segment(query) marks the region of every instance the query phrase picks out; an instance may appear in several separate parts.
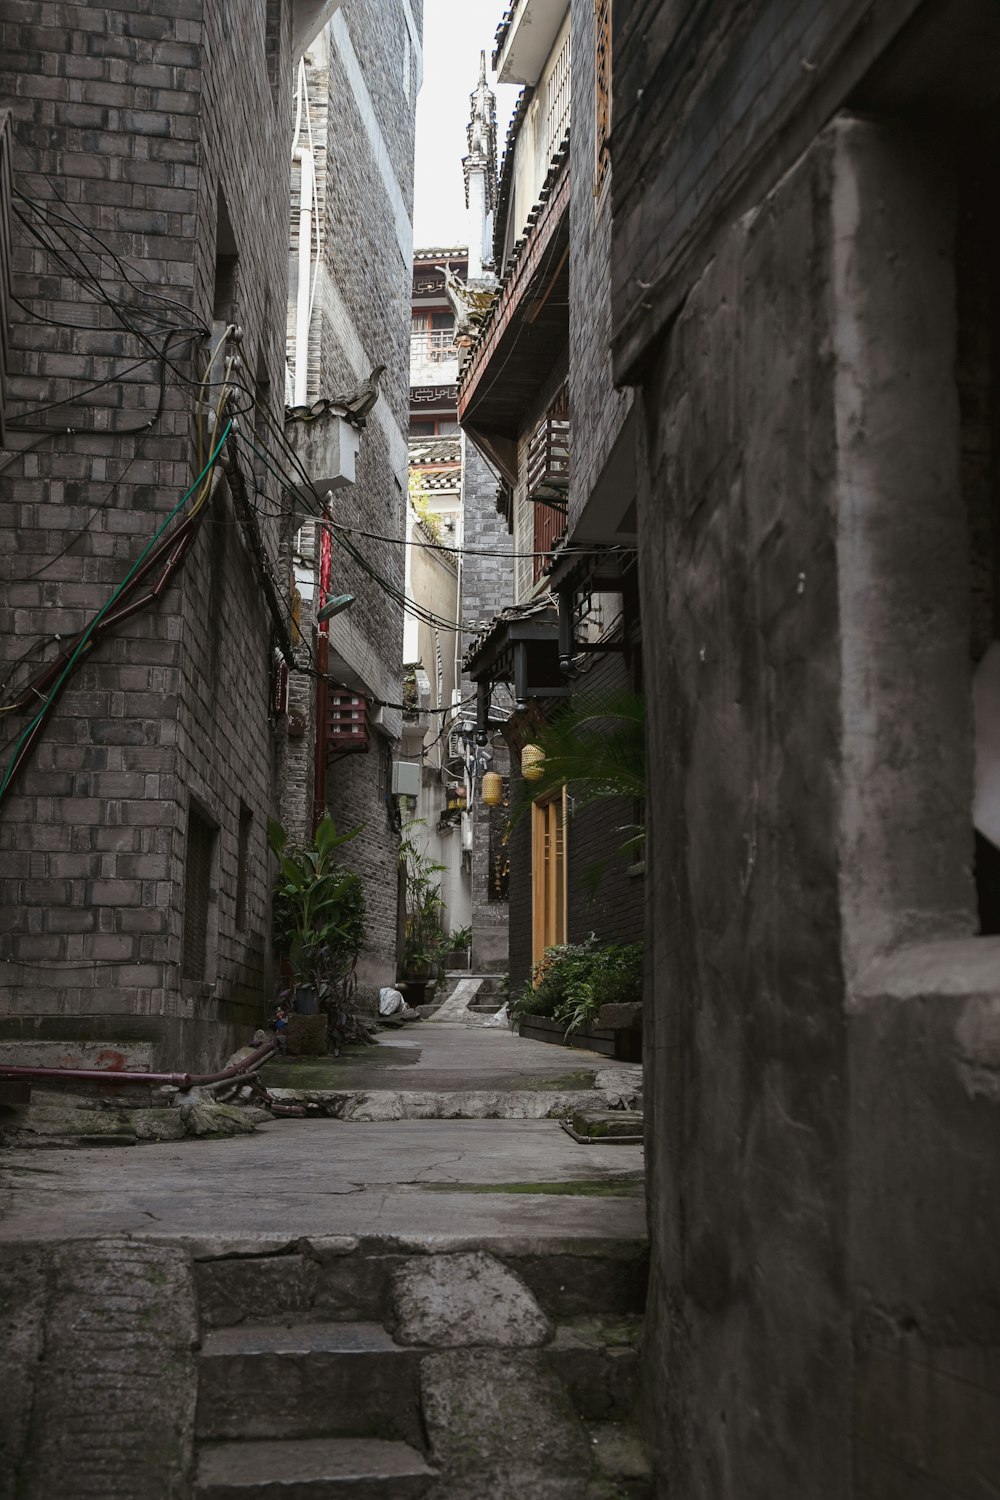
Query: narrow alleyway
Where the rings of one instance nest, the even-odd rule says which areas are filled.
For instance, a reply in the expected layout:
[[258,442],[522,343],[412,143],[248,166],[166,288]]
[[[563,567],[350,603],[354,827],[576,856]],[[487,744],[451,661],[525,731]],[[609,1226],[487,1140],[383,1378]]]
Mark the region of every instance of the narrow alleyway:
[[[151,1444],[172,1430],[181,1438],[172,1462],[202,1500],[218,1496],[426,1496],[436,1500],[620,1500],[649,1493],[645,1461],[632,1433],[646,1257],[641,1147],[631,1144],[578,1145],[560,1125],[575,1109],[633,1101],[639,1073],[599,1056],[524,1040],[465,1011],[464,985],[449,1013],[380,1036],[377,1046],[345,1059],[279,1059],[265,1072],[273,1092],[343,1116],[276,1120],[235,1139],[152,1144],[128,1150],[10,1151],[0,1169],[0,1265],[5,1282],[20,1288],[15,1384],[36,1390],[33,1424],[44,1420],[44,1400],[58,1401],[65,1434],[86,1421],[97,1389],[115,1410],[123,1370],[142,1369],[141,1394],[131,1388],[118,1444]],[[65,1439],[46,1443],[32,1478],[58,1493],[73,1458]],[[59,1361],[59,1391],[37,1380],[37,1362]],[[59,1309],[70,1294],[83,1313],[66,1328]]]

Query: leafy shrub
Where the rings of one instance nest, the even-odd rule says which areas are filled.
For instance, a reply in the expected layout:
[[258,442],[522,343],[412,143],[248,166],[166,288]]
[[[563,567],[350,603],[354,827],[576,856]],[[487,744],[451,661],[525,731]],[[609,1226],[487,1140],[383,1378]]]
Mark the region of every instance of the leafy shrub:
[[600,944],[593,933],[584,943],[562,945],[548,949],[534,970],[532,983],[525,985],[510,1007],[514,1022],[530,1014],[550,1017],[565,1025],[567,1036],[595,1019],[602,1004],[635,1002],[642,998],[643,944]]

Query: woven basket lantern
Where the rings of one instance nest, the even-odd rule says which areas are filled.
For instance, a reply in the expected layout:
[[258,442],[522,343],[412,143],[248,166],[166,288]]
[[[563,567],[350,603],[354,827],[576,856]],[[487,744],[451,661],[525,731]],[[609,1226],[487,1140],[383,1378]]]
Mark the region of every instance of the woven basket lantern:
[[500,806],[503,801],[503,777],[495,771],[488,771],[482,777],[482,800],[485,805],[491,807]]
[[521,774],[524,779],[530,781],[536,781],[541,779],[544,773],[545,752],[540,745],[529,743],[523,747],[521,754]]

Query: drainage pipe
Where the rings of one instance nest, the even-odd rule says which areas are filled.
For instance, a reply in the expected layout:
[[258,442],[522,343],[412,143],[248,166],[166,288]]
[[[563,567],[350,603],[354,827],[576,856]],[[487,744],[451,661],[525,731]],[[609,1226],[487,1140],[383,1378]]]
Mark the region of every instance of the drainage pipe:
[[111,1069],[55,1068],[0,1065],[0,1077],[24,1080],[70,1080],[111,1084],[154,1084],[182,1089],[213,1084],[237,1077],[256,1068],[270,1055],[279,1050],[277,1041],[272,1039],[240,1062],[211,1074],[137,1072]]

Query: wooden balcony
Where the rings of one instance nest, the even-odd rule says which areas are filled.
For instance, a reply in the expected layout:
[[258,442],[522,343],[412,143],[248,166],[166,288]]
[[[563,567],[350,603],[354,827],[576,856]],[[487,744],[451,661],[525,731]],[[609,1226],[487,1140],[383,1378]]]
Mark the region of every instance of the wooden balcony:
[[565,503],[569,487],[570,419],[550,416],[542,421],[529,444],[527,463],[527,494],[531,501],[550,500]]

